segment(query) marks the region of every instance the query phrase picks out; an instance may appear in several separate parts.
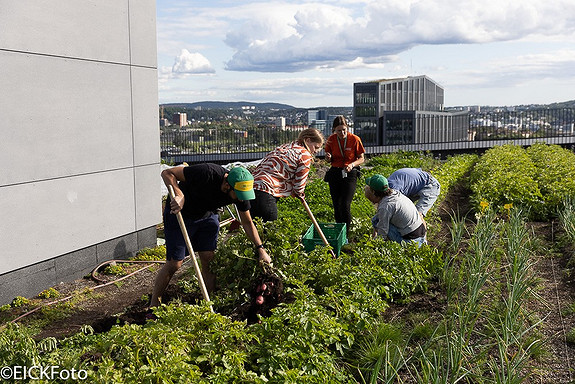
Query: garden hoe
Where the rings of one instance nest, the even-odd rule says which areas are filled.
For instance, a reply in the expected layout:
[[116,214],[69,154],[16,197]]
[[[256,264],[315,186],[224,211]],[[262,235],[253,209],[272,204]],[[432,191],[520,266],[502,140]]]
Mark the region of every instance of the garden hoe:
[[[181,212],[178,212],[176,215],[183,236],[188,250],[190,254],[190,258],[192,259],[197,277],[203,297],[208,302],[210,302],[209,295],[206,288],[205,283],[202,276],[201,271],[192,246]],[[173,187],[170,184],[169,191],[171,199],[175,200],[175,195]],[[212,313],[214,312],[211,303],[210,305],[210,309]]]
[[[328,241],[318,223],[310,209],[309,206],[305,200],[302,196],[301,200],[307,213],[311,219],[314,226],[317,232],[320,236],[323,242],[326,246],[330,246],[330,245]],[[330,249],[330,251],[331,255],[335,258],[336,256],[333,250]]]

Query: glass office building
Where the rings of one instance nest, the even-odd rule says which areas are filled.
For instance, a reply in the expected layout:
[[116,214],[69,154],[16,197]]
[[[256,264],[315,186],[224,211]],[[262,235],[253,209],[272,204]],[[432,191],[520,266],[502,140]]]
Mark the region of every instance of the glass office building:
[[467,136],[466,118],[460,113],[456,116],[450,113],[443,112],[444,102],[444,89],[426,76],[418,76],[394,79],[385,79],[367,82],[354,83],[354,121],[355,133],[361,137],[364,144],[369,145],[410,144],[425,142],[425,140],[451,140],[465,140]]

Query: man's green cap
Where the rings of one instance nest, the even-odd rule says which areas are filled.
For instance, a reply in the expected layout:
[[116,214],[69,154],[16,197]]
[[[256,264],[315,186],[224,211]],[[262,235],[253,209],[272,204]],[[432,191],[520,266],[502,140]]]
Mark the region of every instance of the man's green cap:
[[376,174],[366,179],[366,184],[374,190],[377,191],[384,191],[389,188],[388,181],[385,177],[379,174]]
[[255,194],[253,188],[254,179],[251,173],[246,169],[242,167],[233,167],[228,173],[227,181],[234,190],[238,199],[241,200],[251,200],[255,199]]

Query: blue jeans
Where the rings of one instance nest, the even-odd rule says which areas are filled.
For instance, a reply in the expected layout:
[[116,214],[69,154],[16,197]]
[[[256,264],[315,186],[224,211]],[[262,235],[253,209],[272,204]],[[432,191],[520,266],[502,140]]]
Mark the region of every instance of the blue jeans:
[[416,209],[420,212],[425,216],[434,203],[437,199],[440,193],[440,184],[435,178],[431,177],[429,183],[418,192],[416,198],[417,198]]
[[397,228],[393,225],[390,224],[388,234],[388,238],[393,241],[400,243],[405,242],[413,242],[417,243],[419,247],[423,244],[427,244],[426,238],[425,236],[416,238],[414,239],[404,239]]

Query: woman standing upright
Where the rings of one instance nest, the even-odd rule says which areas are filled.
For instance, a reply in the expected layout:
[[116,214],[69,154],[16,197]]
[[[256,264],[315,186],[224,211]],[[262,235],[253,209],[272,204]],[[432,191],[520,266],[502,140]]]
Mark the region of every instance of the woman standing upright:
[[360,138],[352,133],[348,132],[348,125],[345,117],[340,115],[334,119],[332,127],[332,134],[328,138],[325,145],[325,159],[331,163],[331,167],[326,174],[324,180],[328,182],[334,209],[335,221],[338,223],[346,223],[347,232],[349,232],[351,221],[351,203],[356,189],[357,181],[360,175],[359,167],[365,160],[364,156],[365,150]]
[[260,217],[265,221],[272,221],[278,218],[277,205],[278,198],[292,196],[304,199],[305,187],[314,154],[322,148],[324,137],[317,129],[309,128],[300,132],[297,140],[280,146],[267,154],[253,172],[254,182],[255,199],[251,203],[251,217]]

